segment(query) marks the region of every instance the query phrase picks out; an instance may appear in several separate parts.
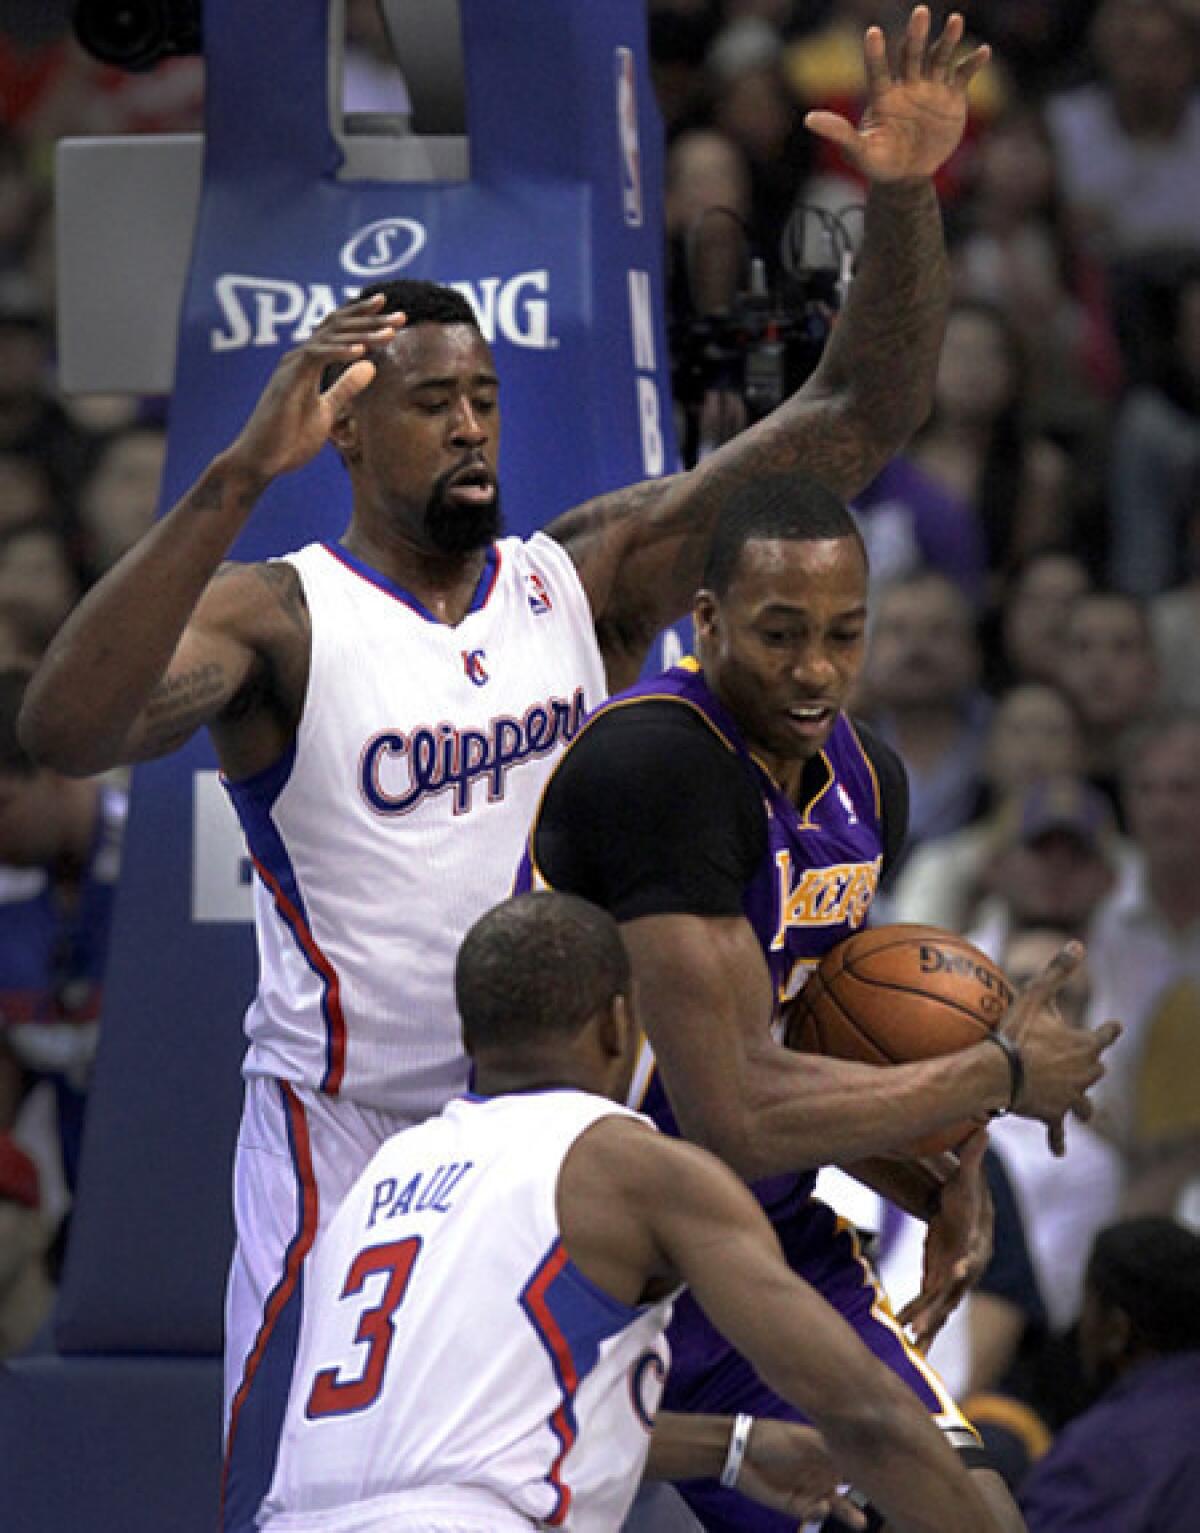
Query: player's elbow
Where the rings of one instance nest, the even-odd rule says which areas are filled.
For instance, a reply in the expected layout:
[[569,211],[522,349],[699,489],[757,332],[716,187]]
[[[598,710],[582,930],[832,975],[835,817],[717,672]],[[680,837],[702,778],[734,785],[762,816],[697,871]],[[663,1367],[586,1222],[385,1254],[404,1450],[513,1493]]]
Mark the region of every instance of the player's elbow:
[[40,698],[32,682],[17,716],[16,730],[19,746],[36,766],[49,768],[65,776],[84,777],[95,775],[120,763],[102,748],[101,742],[77,726],[76,722],[60,710],[49,706]]

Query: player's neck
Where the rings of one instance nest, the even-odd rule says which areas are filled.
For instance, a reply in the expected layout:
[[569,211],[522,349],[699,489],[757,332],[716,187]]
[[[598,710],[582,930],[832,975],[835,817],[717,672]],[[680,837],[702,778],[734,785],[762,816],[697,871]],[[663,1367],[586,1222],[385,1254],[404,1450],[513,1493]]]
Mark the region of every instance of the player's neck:
[[420,546],[401,536],[379,537],[352,522],[342,540],[342,546],[356,558],[416,598],[437,619],[451,625],[458,623],[470,609],[491,545],[461,553],[450,554]]
[[608,1081],[598,1078],[598,1072],[587,1063],[572,1059],[525,1059],[475,1060],[473,1091],[482,1096],[525,1095],[551,1091],[577,1090],[604,1095]]

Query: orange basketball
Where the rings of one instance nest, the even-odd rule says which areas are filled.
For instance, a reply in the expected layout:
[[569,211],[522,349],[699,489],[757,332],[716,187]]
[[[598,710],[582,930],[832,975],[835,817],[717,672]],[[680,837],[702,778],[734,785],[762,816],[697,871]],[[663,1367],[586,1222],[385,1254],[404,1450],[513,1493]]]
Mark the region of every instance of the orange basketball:
[[[996,1027],[1014,998],[1014,990],[1002,972],[981,950],[954,933],[933,926],[899,923],[859,931],[830,950],[785,1012],[785,1039],[791,1049],[879,1065],[918,1061],[956,1051],[980,1041]],[[977,1125],[970,1120],[924,1137],[907,1147],[915,1155],[957,1148]]]

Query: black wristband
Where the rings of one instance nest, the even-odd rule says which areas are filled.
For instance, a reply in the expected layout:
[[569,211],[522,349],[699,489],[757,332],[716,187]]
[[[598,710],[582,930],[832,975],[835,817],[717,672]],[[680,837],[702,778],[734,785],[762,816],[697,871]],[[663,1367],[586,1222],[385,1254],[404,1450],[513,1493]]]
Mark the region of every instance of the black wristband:
[[1001,1049],[1007,1059],[1010,1078],[1010,1090],[1009,1101],[1006,1107],[993,1110],[991,1117],[1002,1116],[1015,1109],[1024,1086],[1024,1062],[1018,1046],[1011,1038],[1002,1033],[993,1031],[986,1034],[984,1041],[991,1042]]

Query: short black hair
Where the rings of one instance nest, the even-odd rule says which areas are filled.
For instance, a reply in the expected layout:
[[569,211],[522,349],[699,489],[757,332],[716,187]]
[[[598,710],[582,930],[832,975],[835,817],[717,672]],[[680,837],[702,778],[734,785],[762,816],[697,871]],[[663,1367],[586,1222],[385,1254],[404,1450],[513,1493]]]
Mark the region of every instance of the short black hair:
[[[456,290],[448,286],[421,279],[392,279],[371,284],[363,288],[358,295],[359,300],[384,295],[384,313],[404,312],[408,328],[425,323],[449,325],[468,325],[479,330],[478,317],[468,300]],[[350,363],[334,362],[324,368],[321,378],[321,390],[326,391],[348,367]]]
[[478,318],[469,301],[454,288],[422,279],[392,279],[371,284],[360,290],[359,300],[381,295],[385,298],[384,313],[403,311],[410,326],[423,323],[464,324],[479,328]]
[[455,992],[467,1051],[519,1048],[556,1035],[574,1035],[592,1017],[607,1008],[616,995],[629,993],[631,967],[615,921],[603,910],[577,896],[551,891],[539,891],[510,898],[489,911],[470,928],[459,949],[455,975]]
[[1161,1353],[1200,1349],[1200,1236],[1171,1217],[1151,1215],[1123,1220],[1101,1230],[1095,1238],[1087,1269],[1087,1284],[1102,1302],[1119,1307],[1129,1316],[1135,1342]]
[[702,578],[703,588],[723,597],[735,575],[743,546],[751,540],[801,541],[856,538],[866,561],[866,551],[856,521],[844,503],[824,485],[802,470],[771,474],[739,486],[728,498],[718,514]]

